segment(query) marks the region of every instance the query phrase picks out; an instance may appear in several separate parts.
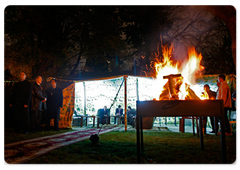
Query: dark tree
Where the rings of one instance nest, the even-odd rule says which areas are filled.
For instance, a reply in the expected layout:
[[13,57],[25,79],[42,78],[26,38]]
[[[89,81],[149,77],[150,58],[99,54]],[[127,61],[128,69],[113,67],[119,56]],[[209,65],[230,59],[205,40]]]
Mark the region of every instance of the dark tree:
[[126,41],[134,50],[131,55],[145,56],[139,58],[140,62],[143,66],[142,67],[142,72],[146,72],[152,71],[151,64],[152,59],[151,57],[153,52],[156,52],[158,45],[161,45],[161,33],[165,31],[171,24],[167,18],[169,6],[132,6],[130,7],[124,7],[120,8],[121,13],[124,21],[125,21],[124,26],[124,32],[126,36]]
[[10,6],[5,9],[5,57],[5,61],[18,61],[17,64],[27,68],[32,69],[32,75],[41,74],[46,74],[50,76],[56,75],[60,76],[65,75],[74,75],[76,72],[81,60],[84,59],[87,67],[91,67],[92,70],[104,70],[108,69],[108,65],[106,63],[112,60],[118,54],[120,58],[124,50],[125,44],[121,37],[121,27],[122,23],[117,12],[117,7],[102,7],[72,6],[68,7],[62,6],[32,6],[28,7],[22,6],[17,7],[13,6]]
[[[202,53],[203,57],[206,74],[214,74],[222,72],[223,69],[225,73],[235,73],[235,68],[233,58],[234,54],[232,42],[234,41],[234,35],[229,23],[214,16],[208,12],[210,8],[199,6],[8,6],[5,10],[5,68],[14,78],[21,69],[33,77],[38,74],[48,76],[73,76],[77,74],[81,71],[114,72],[120,70],[128,70],[132,68],[135,58],[137,67],[143,75],[150,75],[154,70],[151,66],[153,59],[152,54],[157,51],[159,46],[166,45],[173,45],[182,51],[175,50],[175,57],[186,56],[185,50],[190,46],[195,46],[198,53]],[[230,7],[224,10],[234,19],[235,10]]]

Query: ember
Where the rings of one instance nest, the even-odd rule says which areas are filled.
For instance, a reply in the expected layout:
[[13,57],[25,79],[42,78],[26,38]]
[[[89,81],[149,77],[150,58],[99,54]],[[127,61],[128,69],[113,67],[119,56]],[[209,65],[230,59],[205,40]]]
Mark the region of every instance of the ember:
[[204,68],[204,67],[200,65],[202,59],[202,55],[197,53],[194,47],[188,49],[188,57],[186,62],[178,61],[174,61],[172,58],[173,47],[168,48],[166,45],[162,49],[162,60],[159,54],[159,52],[154,54],[157,60],[154,65],[156,72],[156,78],[155,80],[156,84],[156,88],[160,88],[160,95],[156,93],[156,99],[163,100],[187,100],[191,99],[200,100],[202,94],[197,94],[192,90],[196,84],[195,81],[197,75],[200,75]]

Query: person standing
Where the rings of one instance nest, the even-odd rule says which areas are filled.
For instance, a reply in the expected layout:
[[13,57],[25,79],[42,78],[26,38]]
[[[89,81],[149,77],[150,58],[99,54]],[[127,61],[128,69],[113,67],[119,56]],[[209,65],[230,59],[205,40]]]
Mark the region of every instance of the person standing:
[[227,114],[227,111],[232,107],[231,98],[231,93],[228,85],[225,80],[225,75],[219,75],[218,78],[218,89],[216,99],[221,99],[223,100],[224,108],[224,113],[225,125],[226,133],[229,134],[230,134],[230,126]]
[[27,75],[23,72],[21,72],[20,75],[20,81],[14,85],[14,89],[13,91],[12,98],[10,106],[11,107],[13,108],[14,116],[14,126],[15,131],[19,132],[22,130],[24,134],[28,134],[29,130],[29,126],[30,122],[29,113],[30,101],[32,94],[32,84],[26,80]]
[[[215,100],[216,98],[216,92],[210,90],[210,88],[208,84],[205,84],[204,87],[204,95],[206,99]],[[212,125],[212,131],[209,133],[215,133],[215,131],[218,131],[218,126],[216,127],[217,129],[215,129],[214,117],[210,117],[211,127]],[[205,131],[205,135],[206,133],[206,127],[207,117],[204,117],[203,121],[203,125],[205,129],[204,129]]]
[[44,96],[43,94],[43,90],[41,86],[42,81],[42,77],[37,75],[35,83],[33,85],[32,95],[31,104],[31,131],[34,132],[37,130],[39,130],[42,116],[42,102],[45,102],[47,100]]
[[59,130],[59,125],[60,109],[63,105],[63,98],[62,89],[58,87],[57,88],[57,84],[56,79],[52,79],[51,82],[51,87],[46,90],[47,98],[47,119],[46,126],[47,130],[50,130],[50,123],[51,119],[54,119],[54,130],[60,131]]

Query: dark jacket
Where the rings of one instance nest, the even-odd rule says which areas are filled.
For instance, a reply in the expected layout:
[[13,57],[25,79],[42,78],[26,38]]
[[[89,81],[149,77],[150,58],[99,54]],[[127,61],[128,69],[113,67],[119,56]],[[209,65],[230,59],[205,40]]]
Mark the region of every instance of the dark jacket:
[[39,85],[35,82],[33,85],[32,95],[31,104],[31,110],[37,110],[41,111],[42,109],[42,100],[46,99],[45,98],[43,94],[43,90],[41,86],[42,85]]
[[[119,111],[119,107],[118,109],[117,107],[115,115],[118,115]],[[120,112],[120,116],[124,115],[123,114],[123,109],[121,109]]]
[[32,84],[26,80],[22,81],[20,81],[14,85],[14,89],[13,91],[11,103],[14,108],[24,108],[24,104],[25,105],[29,106],[30,105],[30,101],[32,94]]
[[104,112],[104,109],[99,109],[98,111],[98,115],[99,117],[110,116],[110,110],[108,109],[107,108]]
[[[43,111],[47,110],[47,102],[43,102],[42,105],[43,105],[42,108]],[[47,97],[47,95],[45,91],[43,89],[43,95],[46,99]]]
[[136,111],[132,109],[130,110],[128,110],[127,113],[127,117],[132,117],[136,115]]
[[131,124],[132,122],[133,115],[134,116],[136,116],[136,111],[132,109],[130,110],[128,110],[127,113],[127,122]]
[[57,87],[54,89],[51,87],[46,90],[47,96],[47,113],[50,118],[59,119],[60,113],[60,109],[63,105],[63,98],[62,89],[58,87]]
[[[102,124],[106,124],[106,120],[106,116],[110,116],[110,110],[108,109],[107,108],[104,112],[104,109],[99,109],[98,111],[98,115],[100,118],[100,123]],[[110,123],[110,117],[107,118],[108,119],[108,123]]]

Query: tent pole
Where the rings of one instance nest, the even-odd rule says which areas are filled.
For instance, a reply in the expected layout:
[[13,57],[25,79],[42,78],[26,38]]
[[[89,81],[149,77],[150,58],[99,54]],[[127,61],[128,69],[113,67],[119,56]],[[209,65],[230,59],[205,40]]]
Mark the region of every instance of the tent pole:
[[138,82],[138,78],[136,78],[136,91],[137,101],[139,101],[139,95]]
[[124,88],[125,86],[124,91],[124,100],[125,98],[124,102],[125,100],[124,106],[125,104],[125,113],[124,117],[125,127],[125,131],[127,131],[127,76],[124,76]]
[[83,82],[84,96],[84,117],[86,114],[86,91],[85,82]]

